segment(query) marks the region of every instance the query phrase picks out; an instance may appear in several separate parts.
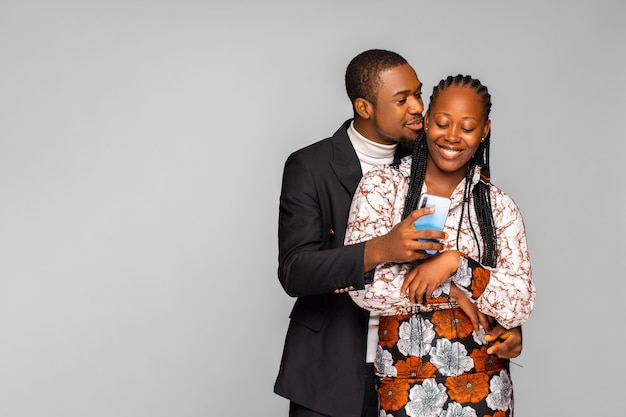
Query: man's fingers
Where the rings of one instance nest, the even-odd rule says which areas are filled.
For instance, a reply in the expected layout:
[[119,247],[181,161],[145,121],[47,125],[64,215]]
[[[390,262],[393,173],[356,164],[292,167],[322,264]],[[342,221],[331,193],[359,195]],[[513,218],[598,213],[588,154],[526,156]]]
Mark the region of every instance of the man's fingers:
[[488,317],[491,324],[490,328],[485,336],[485,340],[489,342],[495,341],[502,336],[506,334],[505,338],[509,338],[512,334],[508,334],[507,330],[503,327],[496,321],[490,317]]
[[434,208],[430,207],[423,207],[425,208],[418,209],[411,212],[409,216],[405,219],[406,221],[411,223],[412,224],[419,218],[425,215],[428,215],[434,213]]
[[522,350],[521,330],[514,329],[501,332],[497,328],[497,337],[493,332],[485,337],[484,339],[494,344],[487,349],[487,354],[493,354],[503,359],[511,359],[520,355]]
[[510,359],[518,357],[521,353],[521,345],[516,345],[510,346],[510,343],[503,342],[499,342],[492,346],[487,349],[487,353],[495,355],[502,359]]
[[495,341],[498,340],[503,341],[509,339],[511,336],[511,334],[507,332],[503,332],[498,334],[489,333],[485,335],[485,340],[489,342]]

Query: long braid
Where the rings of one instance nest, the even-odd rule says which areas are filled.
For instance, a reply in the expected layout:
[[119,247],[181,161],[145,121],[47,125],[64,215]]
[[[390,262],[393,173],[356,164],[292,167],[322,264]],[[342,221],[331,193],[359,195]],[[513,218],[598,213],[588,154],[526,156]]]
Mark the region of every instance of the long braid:
[[480,230],[483,237],[484,253],[482,259],[482,263],[488,266],[495,267],[497,259],[497,244],[496,233],[491,202],[490,187],[489,150],[491,131],[487,136],[475,154],[482,158],[475,158],[481,169],[480,181],[474,187],[473,192],[474,206],[479,225]]
[[410,184],[406,199],[402,219],[406,218],[413,210],[417,209],[417,206],[419,198],[425,178],[428,152],[426,142],[426,136],[423,128],[419,133],[413,148],[411,170],[409,184]]
[[[484,265],[495,267],[497,259],[497,239],[492,207],[490,189],[491,184],[490,171],[490,144],[491,132],[490,130],[479,146],[472,161],[468,167],[468,177],[472,173],[477,165],[480,169],[480,180],[474,185],[473,192],[474,207],[483,240],[483,253],[481,261]],[[492,104],[490,95],[487,88],[477,79],[466,76],[464,80],[470,80],[470,87],[475,90],[482,102],[484,109],[485,117],[486,121],[489,117]]]
[[[481,257],[479,244],[479,258],[483,265],[495,267],[497,259],[497,240],[490,195],[490,176],[489,153],[491,132],[489,132],[471,159],[465,176],[466,184],[457,234],[457,247],[465,210],[469,208],[470,192],[473,188],[472,196],[477,219],[483,242],[483,252]],[[427,148],[425,134],[422,132],[416,141],[413,149],[410,184],[402,218],[406,217],[417,208],[417,202],[423,186],[425,176],[427,159]],[[491,97],[486,87],[477,79],[459,74],[440,81],[438,85],[433,88],[433,92],[430,98],[430,106],[434,103],[440,92],[451,86],[469,87],[476,91],[483,104],[485,120],[488,120],[491,107]],[[473,176],[476,167],[480,168],[481,175],[480,180],[477,184],[472,184]],[[475,241],[479,242],[474,227],[471,222],[471,216],[467,215]]]

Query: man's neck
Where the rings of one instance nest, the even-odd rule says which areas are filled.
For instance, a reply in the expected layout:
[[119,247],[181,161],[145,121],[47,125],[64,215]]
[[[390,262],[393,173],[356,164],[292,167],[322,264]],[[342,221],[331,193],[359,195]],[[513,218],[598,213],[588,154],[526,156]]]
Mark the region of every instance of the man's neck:
[[390,164],[393,160],[397,145],[397,144],[388,145],[377,143],[367,138],[355,128],[355,122],[353,121],[348,128],[348,135],[360,161],[363,174],[373,167],[386,164]]

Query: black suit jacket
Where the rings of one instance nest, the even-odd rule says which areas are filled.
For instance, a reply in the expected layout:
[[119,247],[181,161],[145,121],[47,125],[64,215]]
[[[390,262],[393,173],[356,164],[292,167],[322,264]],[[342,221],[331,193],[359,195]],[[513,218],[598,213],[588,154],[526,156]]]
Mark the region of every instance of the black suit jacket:
[[279,372],[274,388],[275,393],[303,406],[327,415],[346,417],[360,417],[365,389],[365,370],[368,312],[357,306],[346,292],[349,288],[362,289],[364,285],[363,257],[364,243],[347,246],[343,245],[348,215],[352,197],[362,176],[360,163],[347,135],[348,120],[330,137],[292,153],[285,163],[279,210],[279,279],[285,291],[297,299],[292,310]]

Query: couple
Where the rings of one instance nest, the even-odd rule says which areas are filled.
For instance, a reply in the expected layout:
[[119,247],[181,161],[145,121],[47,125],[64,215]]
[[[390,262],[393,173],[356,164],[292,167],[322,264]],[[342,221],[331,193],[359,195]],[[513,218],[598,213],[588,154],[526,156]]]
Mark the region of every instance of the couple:
[[[293,153],[285,164],[279,214],[279,278],[287,294],[298,298],[293,308],[275,391],[290,400],[290,416],[505,415],[512,414],[512,395],[507,360],[521,353],[521,326],[532,309],[534,295],[522,218],[512,200],[489,182],[490,100],[488,90],[472,77],[448,77],[433,89],[430,106],[423,119],[422,85],[412,67],[399,54],[382,50],[367,50],[353,59],[346,70],[346,88],[354,109],[354,119],[346,121],[334,136]],[[415,210],[417,198],[424,191],[452,198],[452,208],[444,232],[414,230],[413,223],[429,209]],[[440,238],[442,243],[420,242],[419,238]],[[435,256],[424,253],[428,248],[441,252]]]

